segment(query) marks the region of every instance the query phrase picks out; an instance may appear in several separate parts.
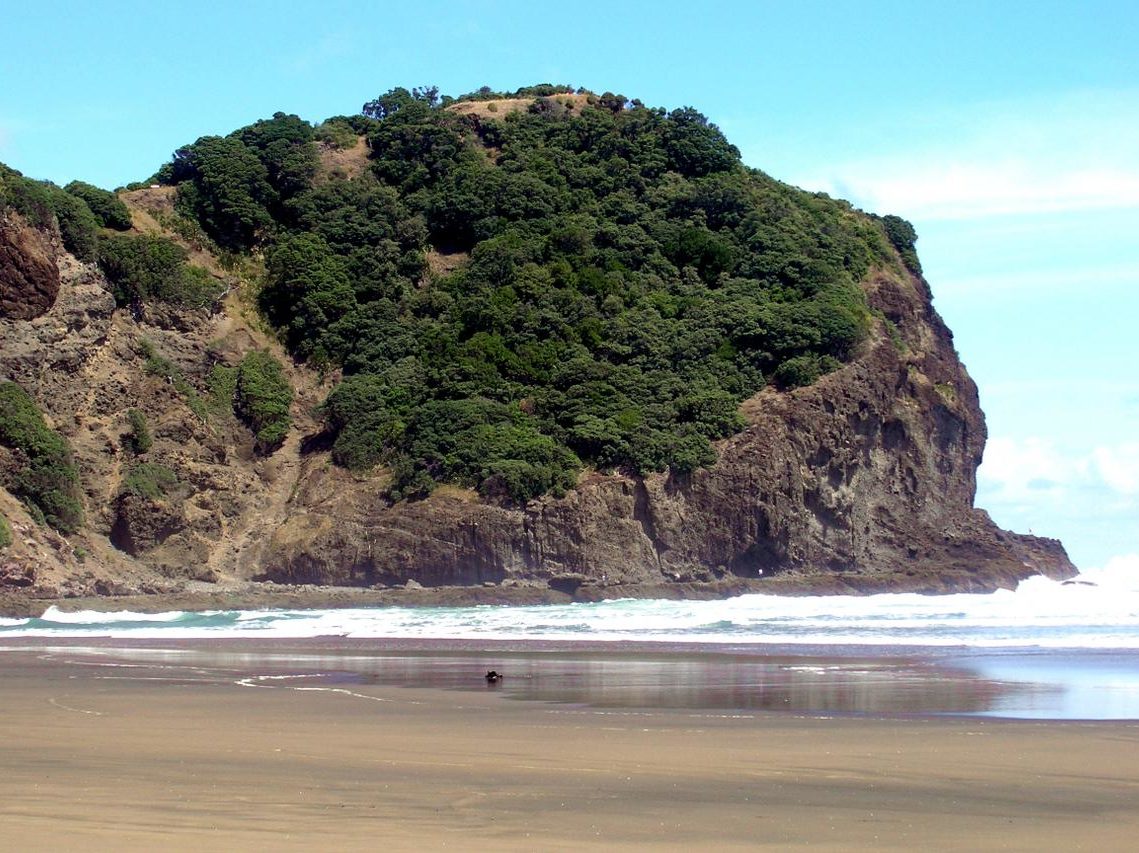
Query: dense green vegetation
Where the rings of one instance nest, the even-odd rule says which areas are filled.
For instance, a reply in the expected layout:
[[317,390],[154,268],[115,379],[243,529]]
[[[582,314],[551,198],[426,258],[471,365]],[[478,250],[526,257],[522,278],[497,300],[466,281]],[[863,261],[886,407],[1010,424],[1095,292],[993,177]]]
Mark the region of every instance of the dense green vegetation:
[[235,414],[234,405],[237,382],[238,368],[218,363],[214,365],[207,379],[208,393],[208,407],[214,414]]
[[922,270],[915,247],[917,234],[911,223],[904,219],[895,215],[885,215],[881,220],[887,236],[891,243],[898,252],[905,266],[913,273],[921,276]]
[[0,549],[8,547],[12,541],[12,530],[6,518],[2,515],[0,515]]
[[155,235],[111,235],[99,240],[98,260],[112,286],[116,301],[119,305],[137,307],[147,302],[157,301],[192,307],[209,307],[225,289],[205,269],[187,264],[188,252],[169,238]]
[[271,230],[275,220],[281,217],[284,203],[310,185],[318,164],[312,126],[295,116],[277,112],[272,119],[260,121],[225,137],[206,136],[176,152],[173,161],[159,171],[158,180],[179,185],[178,206],[180,211],[196,218],[208,235],[225,249],[247,249]]
[[238,365],[233,399],[235,414],[253,430],[259,451],[267,452],[279,446],[287,434],[291,423],[290,409],[293,397],[292,389],[280,364],[267,351],[257,350],[247,354]]
[[[294,355],[319,367],[341,367],[345,377],[323,406],[336,462],[362,471],[382,462],[392,470],[394,498],[424,494],[437,482],[452,480],[512,502],[571,486],[581,466],[687,472],[715,460],[711,442],[741,429],[737,404],[770,382],[786,388],[807,384],[851,357],[870,325],[859,282],[873,264],[895,264],[894,246],[914,269],[912,228],[901,219],[875,220],[823,195],[804,194],[746,166],[716,126],[690,107],[665,112],[608,92],[574,108],[569,87],[544,84],[510,94],[534,99],[527,109],[477,118],[451,111],[436,89],[394,89],[364,105],[361,116],[331,118],[317,129],[281,113],[224,137],[205,137],[177,152],[158,178],[178,186],[178,206],[223,247],[264,251],[266,274],[260,305]],[[317,175],[316,140],[348,148],[350,132],[367,137],[372,172],[352,179]],[[458,100],[492,100],[507,96],[484,88]]]
[[123,231],[130,230],[132,223],[131,216],[125,204],[113,193],[82,181],[72,181],[63,188],[66,192],[84,201],[102,227]]
[[37,406],[30,396],[14,382],[2,382],[0,386],[0,444],[16,453],[19,464],[12,471],[4,485],[12,494],[23,500],[35,517],[63,532],[73,532],[81,525],[82,517],[78,472],[72,461],[69,447],[65,439],[47,426]]

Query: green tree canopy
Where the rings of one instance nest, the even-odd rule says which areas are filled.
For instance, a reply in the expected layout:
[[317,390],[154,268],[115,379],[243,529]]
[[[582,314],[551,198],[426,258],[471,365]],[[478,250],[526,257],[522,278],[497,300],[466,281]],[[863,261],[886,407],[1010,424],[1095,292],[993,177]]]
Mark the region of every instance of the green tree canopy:
[[[581,466],[689,472],[715,460],[714,442],[742,428],[738,404],[771,381],[784,389],[811,382],[855,355],[871,321],[859,283],[874,265],[892,265],[913,241],[893,221],[875,220],[823,195],[804,193],[746,167],[719,129],[693,108],[655,109],[613,93],[564,97],[572,88],[545,84],[508,94],[484,88],[458,100],[533,99],[526,109],[457,111],[434,89],[392,89],[364,106],[363,115],[336,121],[367,137],[372,170],[357,176],[282,183],[265,151],[301,151],[312,133],[280,113],[227,138],[226,184],[246,188],[233,196],[264,216],[232,243],[264,245],[266,273],[261,305],[295,357],[344,371],[323,409],[337,463],[361,470],[385,463],[393,474],[393,497],[414,497],[442,480],[469,484],[493,499],[516,502],[571,486]],[[203,181],[201,139],[167,170],[192,202]],[[215,223],[216,205],[194,203],[203,224]]]
[[178,185],[178,207],[196,219],[211,238],[224,248],[233,249],[249,248],[270,231],[274,223],[269,208],[277,203],[279,197],[269,180],[269,172],[257,154],[236,137],[201,137],[196,143],[176,151],[173,164],[159,176]]
[[113,193],[82,181],[72,181],[63,188],[66,192],[84,201],[90,209],[102,227],[123,231],[130,230],[132,223],[130,212],[120,198]]

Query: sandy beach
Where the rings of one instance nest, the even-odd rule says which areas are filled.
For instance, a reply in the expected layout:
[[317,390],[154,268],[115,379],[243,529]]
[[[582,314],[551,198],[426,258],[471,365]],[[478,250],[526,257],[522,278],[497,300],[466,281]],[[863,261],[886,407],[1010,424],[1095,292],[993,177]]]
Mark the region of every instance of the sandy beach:
[[124,660],[49,645],[0,650],[0,714],[6,729],[0,751],[0,824],[7,849],[34,850],[392,850],[723,849],[1051,849],[1122,850],[1131,848],[1139,828],[1139,725],[1132,723],[1035,722],[926,717],[898,718],[602,708],[511,699],[496,689],[407,688],[242,671],[237,657],[211,669],[170,649],[150,661]]

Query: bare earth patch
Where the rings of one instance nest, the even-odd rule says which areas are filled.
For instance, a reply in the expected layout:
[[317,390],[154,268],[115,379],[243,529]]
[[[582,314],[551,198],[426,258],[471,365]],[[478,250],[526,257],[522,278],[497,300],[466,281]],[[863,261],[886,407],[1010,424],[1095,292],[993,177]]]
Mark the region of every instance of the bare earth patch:
[[330,145],[318,145],[320,167],[317,177],[318,182],[330,180],[335,177],[341,177],[351,180],[356,178],[365,173],[368,167],[368,148],[365,137],[360,136],[353,147],[345,149],[337,148]]
[[[458,114],[475,116],[481,119],[490,119],[501,118],[510,113],[526,110],[539,99],[531,97],[525,98],[514,98],[480,101],[464,101],[451,104],[444,109]],[[549,96],[554,100],[560,102],[571,110],[579,112],[586,105],[590,95],[584,94],[565,93]]]
[[159,233],[163,230],[156,217],[174,214],[174,204],[177,188],[170,186],[159,186],[119,193],[119,198],[127,205],[132,217],[132,230],[145,234]]
[[466,252],[455,252],[445,253],[431,248],[426,254],[426,260],[429,272],[432,276],[439,277],[444,276],[463,266],[469,261],[470,255]]

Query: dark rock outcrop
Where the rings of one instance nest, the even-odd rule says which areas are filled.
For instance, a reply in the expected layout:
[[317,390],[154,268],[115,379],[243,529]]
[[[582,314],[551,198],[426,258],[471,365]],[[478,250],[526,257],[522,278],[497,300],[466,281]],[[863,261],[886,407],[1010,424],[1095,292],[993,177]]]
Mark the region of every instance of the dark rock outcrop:
[[171,536],[186,527],[185,510],[180,505],[123,493],[116,502],[116,517],[110,533],[111,543],[117,548],[133,556],[138,556],[153,549],[164,542]]
[[60,278],[49,236],[43,231],[29,227],[16,213],[0,213],[0,317],[24,320],[32,319],[45,313],[54,303],[60,287]]

